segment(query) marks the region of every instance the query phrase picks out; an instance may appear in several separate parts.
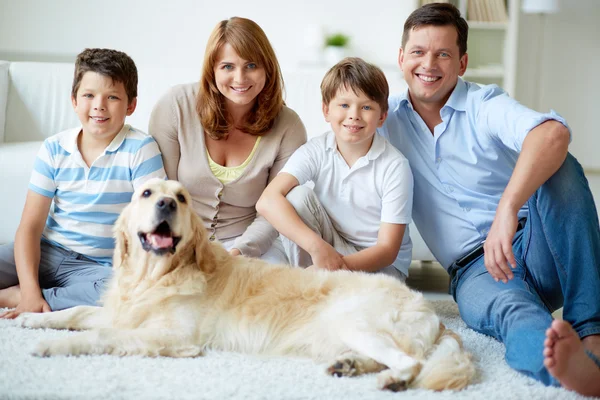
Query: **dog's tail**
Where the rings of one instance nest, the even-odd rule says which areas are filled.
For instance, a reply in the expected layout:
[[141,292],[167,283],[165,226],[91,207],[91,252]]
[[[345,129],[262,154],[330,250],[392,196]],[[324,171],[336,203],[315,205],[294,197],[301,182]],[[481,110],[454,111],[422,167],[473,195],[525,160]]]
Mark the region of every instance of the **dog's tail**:
[[444,325],[440,323],[440,332],[437,341],[427,356],[426,360],[423,364],[421,370],[413,382],[411,386],[429,389],[439,391],[448,389],[453,390],[459,390],[466,387],[475,375],[475,369],[471,359],[471,355],[463,349],[460,337],[453,331],[446,329]]

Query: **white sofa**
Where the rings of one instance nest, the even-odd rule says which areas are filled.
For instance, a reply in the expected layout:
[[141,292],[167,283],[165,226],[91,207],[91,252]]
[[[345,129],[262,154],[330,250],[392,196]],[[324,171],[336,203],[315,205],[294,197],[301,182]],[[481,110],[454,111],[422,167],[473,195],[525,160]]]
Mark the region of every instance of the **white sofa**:
[[[70,92],[73,75],[73,63],[18,62],[0,61],[0,206],[3,216],[0,225],[0,244],[12,241],[20,219],[32,167],[36,154],[44,139],[54,134],[79,124],[71,105]],[[321,113],[320,82],[327,69],[313,65],[283,71],[286,91],[286,103],[299,114],[305,124],[309,137],[316,136],[327,130],[328,126]],[[200,67],[163,69],[139,67],[138,103],[136,111],[126,121],[133,126],[146,131],[150,113],[155,102],[172,85],[199,80]],[[410,229],[414,245],[413,256],[414,260],[435,260],[412,224]],[[399,71],[386,71],[392,94],[406,87]]]

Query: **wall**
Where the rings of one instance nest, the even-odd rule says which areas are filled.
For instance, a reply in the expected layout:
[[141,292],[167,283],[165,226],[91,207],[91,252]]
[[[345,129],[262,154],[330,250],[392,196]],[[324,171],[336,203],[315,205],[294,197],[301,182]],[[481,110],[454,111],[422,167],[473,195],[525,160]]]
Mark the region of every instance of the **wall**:
[[[112,47],[128,52],[139,64],[171,67],[175,70],[183,65],[200,67],[206,40],[217,21],[236,15],[252,18],[263,27],[273,44],[284,68],[295,67],[311,57],[307,46],[322,25],[332,31],[340,30],[352,36],[351,54],[361,56],[389,71],[394,70],[404,20],[417,4],[417,0],[379,0],[375,3],[353,0],[341,2],[322,0],[300,0],[293,2],[277,0],[228,0],[224,1],[172,0],[162,2],[155,0],[106,0],[99,3],[77,0],[0,0],[0,59],[65,61],[72,62],[76,54],[85,47]],[[567,118],[574,132],[571,150],[588,169],[600,172],[600,158],[596,154],[600,148],[600,140],[593,118],[600,108],[600,80],[597,74],[600,57],[600,0],[562,1],[560,14],[542,16],[521,14],[519,21],[519,42],[516,99],[533,108],[543,110],[554,109]],[[543,33],[543,50],[539,44]]]
[[138,64],[177,65],[182,63],[200,66],[207,37],[218,21],[234,16],[243,16],[254,20],[264,29],[271,41],[283,67],[296,66],[300,60],[310,58],[306,43],[318,40],[320,26],[325,26],[332,31],[341,31],[351,36],[352,53],[382,65],[395,65],[404,21],[416,5],[417,0],[378,0],[376,6],[357,0],[336,1],[306,0],[292,2],[277,0],[228,0],[224,1],[184,0],[106,0],[99,3],[79,0],[0,0],[0,59],[70,61],[85,47],[111,47],[127,52]]
[[600,79],[597,74],[600,63],[600,0],[584,0],[570,1],[562,0],[559,14],[538,15],[521,14],[519,28],[519,43],[516,98],[524,104],[535,109],[546,111],[552,108],[566,118],[573,132],[573,140],[569,149],[579,160],[589,172],[600,173],[600,135],[598,131],[597,115],[600,109]]

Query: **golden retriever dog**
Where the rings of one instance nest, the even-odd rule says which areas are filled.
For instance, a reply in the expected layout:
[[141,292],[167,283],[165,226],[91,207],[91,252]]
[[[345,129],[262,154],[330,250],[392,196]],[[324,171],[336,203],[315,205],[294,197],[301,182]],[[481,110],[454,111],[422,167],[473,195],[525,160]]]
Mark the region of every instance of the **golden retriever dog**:
[[260,260],[231,255],[218,243],[209,242],[201,220],[192,209],[190,195],[179,182],[153,179],[138,190],[115,224],[116,243],[113,278],[102,299],[103,307],[82,306],[51,313],[23,314],[19,317],[23,327],[81,330],[90,330],[72,337],[40,343],[33,354],[40,356],[98,354],[186,357],[201,356],[204,350],[213,349],[258,354],[305,356],[320,362],[329,362],[327,372],[335,376],[352,376],[377,372],[378,387],[398,391],[413,387],[437,390],[465,388],[475,371],[469,354],[463,350],[459,336],[445,328],[424,297],[390,276],[344,271],[307,270],[281,265],[272,265]]

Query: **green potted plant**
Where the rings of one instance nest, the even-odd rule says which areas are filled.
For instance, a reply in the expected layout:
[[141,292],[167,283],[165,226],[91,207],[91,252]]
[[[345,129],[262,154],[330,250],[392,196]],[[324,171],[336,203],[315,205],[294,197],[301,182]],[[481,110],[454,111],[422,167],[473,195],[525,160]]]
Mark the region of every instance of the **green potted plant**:
[[325,47],[330,46],[343,48],[346,47],[349,42],[350,38],[346,35],[341,33],[337,33],[326,36],[325,41]]
[[350,40],[350,37],[342,33],[337,32],[337,33],[330,34],[325,37],[324,60],[327,66],[331,66],[338,62],[346,56],[346,51],[348,44]]

